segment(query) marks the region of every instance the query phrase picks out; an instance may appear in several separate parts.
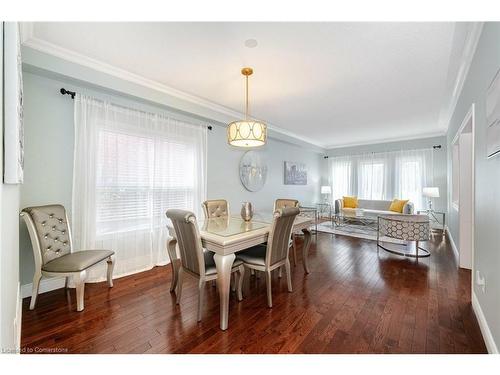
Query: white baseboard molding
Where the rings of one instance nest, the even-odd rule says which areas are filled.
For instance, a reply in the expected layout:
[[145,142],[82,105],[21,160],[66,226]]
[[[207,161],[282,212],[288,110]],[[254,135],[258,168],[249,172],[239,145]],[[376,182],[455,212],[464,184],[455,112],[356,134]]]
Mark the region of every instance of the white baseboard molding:
[[489,354],[499,354],[498,349],[488,325],[478,300],[476,296],[474,290],[472,293],[472,306],[479,324],[482,335],[486,346]]
[[21,345],[21,336],[22,314],[22,295],[20,281],[18,284],[17,297],[17,299],[16,314],[14,322],[14,328],[13,326],[15,337],[16,349],[20,349]]
[[448,227],[446,227],[446,232],[452,248],[458,263],[459,257],[459,252],[457,247],[454,241],[450,231]]
[[[55,277],[53,278],[43,278],[40,282],[39,290],[39,294],[47,292],[58,289],[63,288],[65,284],[65,277]],[[21,286],[21,294],[22,298],[31,297],[32,293],[32,283],[26,284]]]

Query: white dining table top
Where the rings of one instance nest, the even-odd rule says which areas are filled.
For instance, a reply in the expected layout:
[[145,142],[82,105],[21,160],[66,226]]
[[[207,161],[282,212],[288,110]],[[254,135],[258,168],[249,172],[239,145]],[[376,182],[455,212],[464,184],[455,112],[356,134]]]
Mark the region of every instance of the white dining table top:
[[[273,217],[272,213],[263,212],[261,213],[255,213],[253,217],[250,221],[245,221],[238,215],[232,215],[225,217],[212,218],[199,220],[197,221],[200,234],[202,241],[204,247],[217,253],[228,254],[247,248],[256,244],[266,242],[272,225]],[[293,230],[296,231],[306,229],[313,224],[313,219],[305,216],[297,216],[294,222]],[[171,225],[168,226],[172,235],[174,234]]]

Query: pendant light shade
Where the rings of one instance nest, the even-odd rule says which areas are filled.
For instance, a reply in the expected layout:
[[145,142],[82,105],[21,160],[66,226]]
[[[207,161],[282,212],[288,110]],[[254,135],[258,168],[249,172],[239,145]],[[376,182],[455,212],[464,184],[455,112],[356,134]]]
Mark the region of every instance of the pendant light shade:
[[233,146],[245,148],[263,146],[267,142],[267,127],[265,123],[250,119],[248,111],[248,78],[254,71],[250,68],[243,68],[241,72],[246,78],[246,103],[245,120],[238,120],[230,123],[227,128],[227,139],[229,144]]

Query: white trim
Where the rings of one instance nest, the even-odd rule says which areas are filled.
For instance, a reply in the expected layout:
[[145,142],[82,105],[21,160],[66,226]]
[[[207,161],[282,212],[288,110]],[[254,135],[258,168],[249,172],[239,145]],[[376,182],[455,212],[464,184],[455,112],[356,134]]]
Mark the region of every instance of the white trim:
[[[131,82],[197,105],[214,111],[236,119],[244,117],[244,114],[224,106],[200,97],[187,93],[134,73],[125,70],[51,43],[33,36],[32,25],[30,30],[30,26],[23,22],[23,29],[26,35],[23,35],[23,45],[33,49],[59,58],[115,77],[126,81]],[[267,122],[265,122],[270,130],[281,134],[313,145],[321,148],[325,148],[324,144],[303,136],[294,133]]]
[[21,345],[21,337],[22,315],[22,308],[21,287],[20,282],[18,282],[17,295],[17,299],[16,314],[14,322],[14,336],[16,345],[16,349],[20,349]]
[[[39,294],[40,294],[65,287],[65,278],[59,277],[52,278],[44,278],[40,281]],[[31,297],[32,293],[32,283],[26,284],[21,286],[21,295],[23,299],[27,297]]]
[[470,68],[480,37],[484,23],[485,22],[472,22],[471,27],[466,38],[460,59],[461,61],[455,81],[453,86],[453,90],[449,104],[444,116],[440,121],[440,128],[446,129],[446,132],[449,128],[450,122],[454,112],[460,96]]
[[454,241],[450,231],[448,227],[446,225],[445,229],[453,251],[457,261],[457,264],[459,264],[459,254],[458,249]]
[[491,332],[488,325],[487,321],[483,313],[482,309],[474,291],[472,291],[472,306],[478,322],[488,353],[493,354],[499,354],[498,349]]

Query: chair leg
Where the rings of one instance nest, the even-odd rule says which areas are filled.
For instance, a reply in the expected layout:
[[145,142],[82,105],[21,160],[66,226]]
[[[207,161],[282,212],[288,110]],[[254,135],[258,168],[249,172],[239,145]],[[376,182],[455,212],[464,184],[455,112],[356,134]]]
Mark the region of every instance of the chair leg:
[[232,273],[231,276],[231,282],[230,280],[231,286],[231,291],[234,292],[235,292],[237,287],[236,282],[235,273]]
[[256,274],[254,269],[250,269],[250,274],[253,276],[257,275]]
[[69,277],[65,277],[65,289],[68,289],[69,285]]
[[182,292],[182,287],[184,275],[184,272],[182,267],[180,267],[178,271],[177,289],[176,294],[176,304],[179,304]]
[[267,295],[267,299],[268,307],[271,308],[272,308],[272,298],[271,279],[271,271],[267,270],[265,271],[266,279]]
[[291,267],[289,259],[287,259],[285,265],[287,280],[288,291],[291,292],[293,291],[292,287],[291,274]]
[[245,269],[244,265],[241,265],[238,270],[237,287],[237,295],[238,301],[242,301],[243,298],[242,293],[243,280],[245,271]]
[[278,270],[278,278],[281,278],[282,276],[282,268],[284,267],[280,266]]
[[297,258],[296,249],[295,236],[296,235],[292,234],[292,245],[291,249],[293,257],[293,263],[295,267],[297,264]]
[[113,257],[109,257],[107,261],[107,279],[108,285],[110,288],[113,287],[113,277],[114,263],[114,259]]
[[200,278],[199,280],[198,287],[198,313],[197,320],[198,322],[201,321],[202,311],[203,302],[204,290],[205,282],[204,280]]
[[73,276],[76,287],[77,309],[77,311],[81,311],[84,310],[84,291],[85,285],[86,271],[81,271]]
[[30,302],[30,306],[29,309],[32,310],[35,308],[39,290],[39,286],[42,275],[40,272],[36,272],[34,275],[32,289],[32,294]]

